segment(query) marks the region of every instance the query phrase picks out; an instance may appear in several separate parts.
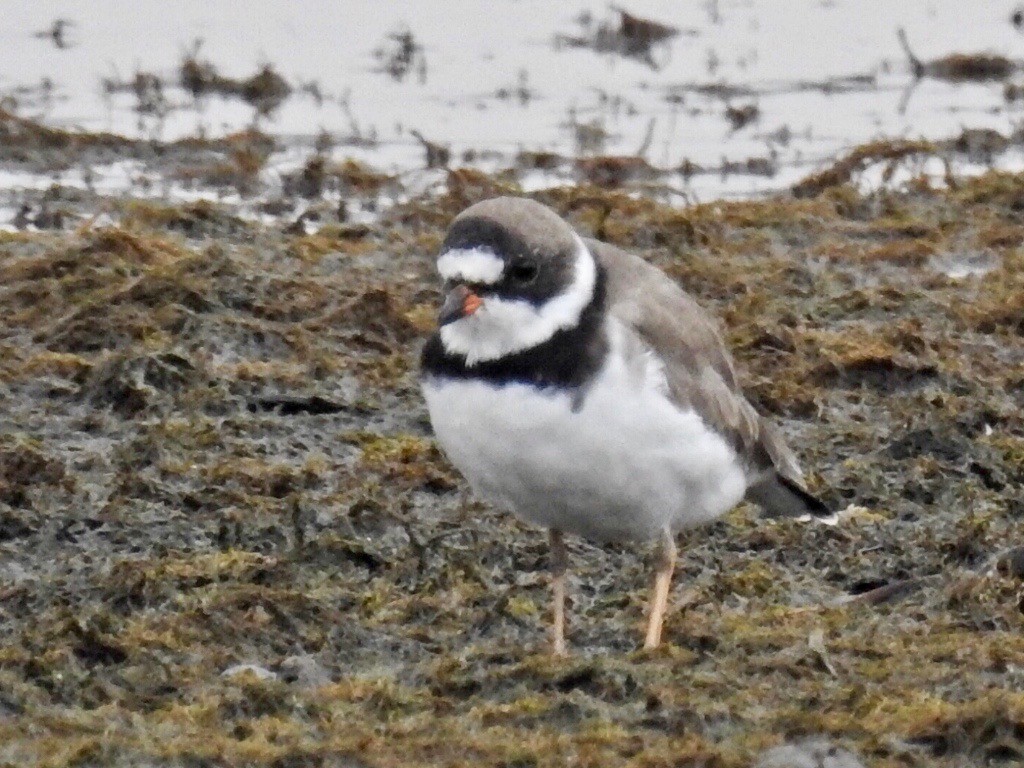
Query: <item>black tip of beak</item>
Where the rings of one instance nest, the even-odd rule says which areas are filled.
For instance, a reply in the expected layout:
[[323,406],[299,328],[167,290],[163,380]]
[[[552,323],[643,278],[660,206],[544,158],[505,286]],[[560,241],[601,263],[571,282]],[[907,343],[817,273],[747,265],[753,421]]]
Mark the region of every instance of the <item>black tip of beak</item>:
[[438,325],[442,326],[460,319],[466,315],[465,306],[467,297],[471,295],[471,291],[464,285],[455,285],[446,295],[438,316]]

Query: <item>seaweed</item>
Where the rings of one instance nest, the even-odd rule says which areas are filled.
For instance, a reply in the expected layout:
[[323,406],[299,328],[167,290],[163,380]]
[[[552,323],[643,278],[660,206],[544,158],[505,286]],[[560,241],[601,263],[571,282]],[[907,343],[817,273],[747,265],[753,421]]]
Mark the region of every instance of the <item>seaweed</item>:
[[831,167],[811,175],[792,186],[792,193],[798,197],[812,197],[819,194],[826,189],[842,185],[851,181],[856,173],[860,172],[870,163],[886,160],[890,168],[895,163],[908,157],[921,154],[935,154],[936,148],[933,143],[921,140],[911,141],[903,140],[897,141],[881,140],[877,142],[859,146],[844,157],[835,162]]
[[[632,249],[665,270],[719,316],[747,391],[796,447],[813,488],[844,513],[836,528],[760,519],[749,505],[683,538],[664,649],[652,654],[635,650],[648,587],[643,548],[571,542],[571,658],[547,655],[547,556],[543,535],[473,498],[433,441],[416,384],[416,355],[439,297],[431,260],[450,218],[473,200],[521,191],[508,176],[449,170],[446,187],[395,205],[372,224],[327,223],[314,232],[241,219],[225,206],[106,200],[103,207],[119,224],[0,235],[0,389],[0,762],[23,765],[517,765],[776,765],[780,756],[849,757],[880,766],[1016,765],[1024,726],[1019,484],[1024,476],[1021,246],[1024,176],[995,172],[942,189],[920,186],[866,193],[848,183],[854,166],[924,150],[923,146],[865,147],[810,195],[673,207],[635,192],[584,183],[535,193],[585,234]],[[993,257],[990,271],[956,278],[936,269],[936,258],[983,250]],[[355,164],[345,171],[352,194],[377,189],[372,173]]]

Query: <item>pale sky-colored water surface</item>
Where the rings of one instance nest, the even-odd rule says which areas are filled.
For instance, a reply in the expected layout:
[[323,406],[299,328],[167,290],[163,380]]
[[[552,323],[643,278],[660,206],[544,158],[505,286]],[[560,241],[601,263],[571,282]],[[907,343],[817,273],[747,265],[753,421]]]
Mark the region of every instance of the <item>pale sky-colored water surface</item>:
[[[450,146],[458,159],[469,149],[495,168],[509,163],[521,149],[577,154],[575,125],[592,123],[608,134],[601,153],[635,154],[650,131],[647,160],[668,169],[688,160],[706,168],[766,157],[776,172],[769,176],[710,173],[677,182],[699,199],[750,195],[784,187],[856,144],[880,137],[950,138],[965,128],[991,128],[1009,135],[1022,111],[1004,99],[1004,82],[954,84],[926,79],[916,85],[895,35],[904,26],[919,57],[927,60],[955,52],[988,51],[1017,59],[1024,51],[1024,38],[1010,22],[1013,2],[839,0],[800,3],[795,0],[636,0],[625,5],[631,12],[679,28],[682,34],[652,49],[654,64],[555,43],[557,37],[585,34],[580,18],[591,17],[591,26],[618,18],[603,2],[552,3],[544,0],[375,2],[364,0],[114,2],[42,0],[6,5],[0,33],[0,92],[16,97],[20,113],[56,125],[172,139],[201,132],[213,136],[251,125],[254,110],[240,100],[206,97],[198,104],[181,88],[164,89],[171,109],[162,119],[138,117],[131,93],[103,96],[103,78],[130,79],[137,70],[152,72],[175,84],[179,64],[196,39],[203,40],[200,54],[227,76],[246,77],[268,62],[293,85],[315,81],[326,98],[320,103],[304,92],[290,97],[259,126],[281,138],[284,151],[274,160],[282,166],[299,163],[321,129],[343,138],[357,129],[377,139],[375,147],[338,146],[336,155],[351,155],[391,172],[421,168],[424,152],[410,130]],[[382,72],[375,51],[390,45],[389,34],[408,29],[422,48],[422,65],[399,81]],[[34,34],[60,18],[71,20],[65,50]],[[737,131],[725,117],[725,109],[755,104],[761,117]],[[54,83],[52,98],[17,91],[46,79]],[[720,84],[746,91],[724,98],[693,87]],[[521,86],[531,95],[526,101],[498,96]],[[1011,151],[998,161],[1006,167],[1020,166],[1020,155]]]

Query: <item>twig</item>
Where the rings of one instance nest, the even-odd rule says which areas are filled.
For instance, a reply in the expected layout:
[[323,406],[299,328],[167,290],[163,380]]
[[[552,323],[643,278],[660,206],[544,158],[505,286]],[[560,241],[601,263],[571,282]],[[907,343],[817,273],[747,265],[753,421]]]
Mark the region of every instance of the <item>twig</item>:
[[857,604],[877,605],[885,603],[904,596],[916,591],[929,583],[933,583],[939,579],[938,573],[928,576],[907,578],[855,595],[843,595],[829,602],[830,606],[841,606]]
[[903,50],[911,64],[915,77],[919,79],[925,75],[926,68],[924,63],[915,55],[910,47],[904,28],[900,27],[897,31],[897,36]]
[[647,154],[651,145],[656,121],[656,117],[651,117],[648,124],[645,134],[640,146],[637,151],[636,155],[646,159]]

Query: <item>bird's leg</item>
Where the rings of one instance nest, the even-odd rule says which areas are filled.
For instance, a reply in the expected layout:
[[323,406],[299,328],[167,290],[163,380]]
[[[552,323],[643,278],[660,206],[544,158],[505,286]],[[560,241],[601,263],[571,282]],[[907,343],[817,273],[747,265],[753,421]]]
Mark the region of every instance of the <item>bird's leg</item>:
[[655,649],[660,643],[664,618],[667,607],[670,585],[676,558],[676,548],[671,531],[667,529],[663,531],[656,550],[656,571],[644,649]]
[[557,656],[563,656],[567,654],[565,640],[565,607],[566,585],[567,555],[562,532],[557,529],[550,529],[549,536],[551,559],[553,610],[553,653]]

